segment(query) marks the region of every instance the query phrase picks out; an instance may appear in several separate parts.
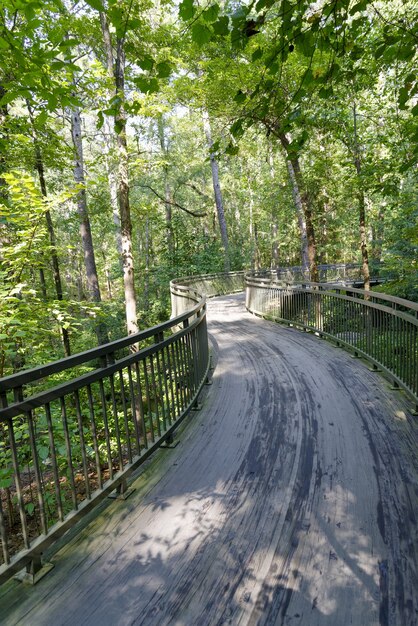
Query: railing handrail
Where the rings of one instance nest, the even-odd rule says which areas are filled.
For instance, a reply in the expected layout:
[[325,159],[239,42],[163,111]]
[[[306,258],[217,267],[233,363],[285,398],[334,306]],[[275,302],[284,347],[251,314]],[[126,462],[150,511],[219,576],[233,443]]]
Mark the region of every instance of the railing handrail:
[[205,299],[203,296],[193,309],[167,321],[117,340],[103,344],[99,346],[43,365],[28,369],[0,378],[0,394],[46,377],[52,374],[56,374],[71,368],[114,353],[122,349],[141,342],[175,326],[180,324],[191,315],[195,314],[202,309],[205,304]]
[[346,290],[364,297],[368,298],[384,300],[391,303],[408,308],[418,313],[418,303],[392,295],[374,291],[366,291],[363,289],[353,287],[350,285],[346,285],[342,282],[325,283],[311,282],[306,281],[290,282],[254,276],[251,271],[245,274],[246,284],[250,284],[250,281],[254,281],[254,285],[258,285],[264,280],[263,284],[278,286],[287,286],[293,289],[319,289],[323,291],[342,290]]
[[[396,386],[403,388],[418,406],[418,303],[394,296],[378,292],[359,289],[343,283],[318,283],[301,281],[294,283],[263,277],[249,271],[246,275],[246,306],[249,311],[276,321],[287,323],[335,340],[338,344],[348,348],[372,362],[374,366],[380,367]],[[336,300],[342,304],[337,307]]]
[[[380,310],[384,309],[401,318],[412,318],[416,327],[418,305],[402,299],[373,292],[366,294],[363,290],[338,284],[273,281],[240,271],[236,272],[191,276],[170,281],[173,317],[167,321],[140,332],[69,357],[14,374],[0,379],[0,426],[3,437],[1,474],[2,489],[11,489],[12,496],[0,501],[0,535],[3,557],[0,567],[0,583],[32,561],[32,571],[37,569],[41,552],[108,493],[116,488],[125,489],[126,478],[164,441],[169,437],[196,403],[208,375],[210,364],[206,323],[206,297],[244,290],[245,283],[266,289],[273,287],[292,293],[323,294],[332,293],[341,300],[350,299]],[[25,386],[69,369],[68,381],[57,383],[54,377],[48,390],[35,384],[23,393]],[[20,526],[10,551],[8,534],[14,528],[8,520],[10,510]],[[91,362],[91,370],[76,376],[70,369]],[[28,516],[36,520],[36,530],[28,524]],[[380,297],[392,307],[372,302]],[[134,345],[137,349],[126,356],[126,348]],[[413,317],[400,309],[412,307]],[[85,492],[79,493],[77,484],[85,486]],[[359,297],[344,295],[344,290]]]
[[[191,287],[178,284],[176,290],[188,295],[186,308],[169,320],[137,333],[66,358],[14,374],[0,379],[0,423],[2,438],[0,473],[1,486],[0,495],[0,584],[26,565],[33,574],[41,567],[40,554],[83,515],[115,489],[125,492],[127,488],[126,478],[170,436],[195,405],[208,375],[210,364],[206,323],[206,297]],[[58,384],[54,378],[48,382],[48,377],[67,370],[67,380]],[[79,375],[72,368],[89,363],[93,369]],[[30,384],[45,378],[46,390]],[[126,347],[135,346],[135,350],[126,355]],[[12,493],[3,500],[4,488]],[[36,521],[35,528],[30,520],[34,514]],[[83,486],[80,494],[78,484]]]

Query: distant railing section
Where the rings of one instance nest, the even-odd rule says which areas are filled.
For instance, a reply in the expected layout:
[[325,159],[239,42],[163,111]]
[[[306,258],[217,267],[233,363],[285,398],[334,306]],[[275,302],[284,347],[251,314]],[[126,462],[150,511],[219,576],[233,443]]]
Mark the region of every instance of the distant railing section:
[[395,385],[405,389],[418,404],[418,304],[396,297],[337,284],[305,283],[297,285],[279,281],[249,272],[246,276],[246,307],[250,312],[273,320],[287,323],[334,339],[338,345],[345,346],[353,350],[355,355],[365,357],[388,375]]
[[188,296],[189,307],[187,311],[167,322],[126,338],[53,363],[0,379],[0,583],[25,566],[29,575],[36,576],[41,566],[41,555],[45,548],[104,497],[114,490],[122,496],[127,490],[126,478],[162,443],[171,438],[173,431],[193,407],[207,378],[209,365],[205,299],[196,294]]
[[[321,264],[317,265],[318,277],[320,283],[333,282],[352,284],[359,286],[363,281],[362,265],[355,263],[339,263],[337,264]],[[309,281],[309,271],[304,270],[303,266],[291,266],[289,267],[279,267],[275,269],[257,271],[252,274],[262,277],[268,277],[290,283],[299,283]],[[372,283],[384,282],[389,276],[382,263],[374,261],[369,264],[371,280]]]
[[173,316],[179,315],[185,311],[197,301],[199,294],[204,295],[209,298],[215,296],[235,293],[245,291],[245,271],[238,271],[235,272],[200,275],[187,277],[173,280],[170,284],[172,311]]

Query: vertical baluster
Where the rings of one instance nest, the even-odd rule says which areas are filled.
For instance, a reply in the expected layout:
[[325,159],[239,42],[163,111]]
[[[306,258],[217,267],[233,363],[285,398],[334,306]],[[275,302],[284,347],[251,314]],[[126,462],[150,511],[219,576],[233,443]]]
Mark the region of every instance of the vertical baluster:
[[109,377],[110,388],[111,390],[112,408],[114,417],[115,427],[115,432],[117,440],[118,460],[119,468],[120,472],[124,467],[123,458],[121,440],[119,425],[118,411],[115,391],[114,380],[114,376],[112,373]]
[[41,474],[38,457],[32,410],[25,413],[26,420],[28,427],[30,446],[34,470],[39,510],[42,532],[46,535],[48,531],[45,508],[44,493]]
[[184,337],[180,337],[178,342],[176,345],[178,350],[179,356],[179,364],[181,375],[183,382],[183,387],[184,407],[185,409],[189,401],[190,393],[186,365],[186,360],[184,346]]
[[100,456],[98,444],[97,431],[94,410],[94,405],[91,387],[90,385],[87,385],[87,392],[89,409],[91,430],[92,434],[93,442],[93,446],[95,454],[96,469],[99,489],[103,489],[103,480],[102,476]]
[[178,336],[171,345],[171,361],[173,368],[174,377],[176,393],[177,417],[181,412],[183,408],[183,391],[178,364],[178,360],[176,347],[178,340]]
[[[0,495],[0,534],[2,545],[3,557],[5,564],[9,564],[10,558],[7,534],[4,515],[2,503],[1,492]],[[0,407],[6,408],[8,403],[7,400],[7,393],[0,393]],[[5,422],[2,422],[1,424],[4,435],[5,440],[6,438],[5,426]],[[6,441],[4,440],[4,444],[5,448],[7,448]],[[11,515],[11,512],[8,513]]]
[[[119,380],[123,412],[125,429],[127,434],[128,448],[128,452],[131,463],[132,461],[132,455],[131,436],[130,432],[128,416],[125,389],[123,377],[123,371],[119,369]],[[140,450],[138,448],[138,455],[140,454]]]
[[104,428],[106,449],[107,453],[108,463],[109,477],[111,481],[113,478],[113,462],[111,453],[109,428],[108,421],[106,400],[103,382],[100,378],[99,383],[100,394],[102,409],[102,413]]
[[86,498],[89,499],[91,498],[90,486],[89,481],[88,462],[85,443],[81,410],[79,395],[79,391],[77,389],[74,393],[74,397],[76,410],[79,434],[82,459],[83,472],[84,476],[86,493]]
[[131,406],[132,418],[134,425],[134,429],[138,453],[138,457],[140,455],[141,445],[140,429],[139,429],[137,405],[134,388],[133,381],[131,365],[128,365],[128,372],[129,386],[131,402]]
[[65,401],[65,397],[60,397],[61,410],[61,414],[64,432],[65,445],[66,449],[67,459],[67,464],[69,471],[69,478],[73,507],[76,511],[78,508],[78,504],[77,499],[73,465],[70,438],[66,406]]
[[170,350],[172,347],[172,343],[166,347],[168,369],[169,371],[169,377],[171,394],[172,402],[172,418],[174,422],[177,417],[178,413],[177,394],[177,389],[175,377],[174,368],[171,357]]
[[183,361],[185,374],[187,382],[188,398],[187,404],[190,404],[191,400],[193,396],[193,376],[191,359],[190,336],[190,329],[187,333],[183,338],[182,345],[183,343]]
[[27,526],[26,513],[24,506],[24,502],[22,488],[19,464],[18,455],[14,433],[14,428],[13,421],[11,418],[8,422],[8,426],[10,446],[11,451],[15,482],[16,491],[16,495],[21,523],[23,540],[25,548],[29,548],[30,546],[28,530]]
[[[139,413],[143,435],[143,441],[145,450],[148,448],[148,440],[147,436],[145,419],[144,408],[142,398],[142,388],[140,378],[140,372],[139,363],[135,362],[136,377],[137,383],[138,403]],[[140,449],[138,453],[140,456]]]
[[151,396],[150,397],[149,379],[147,369],[146,357],[145,359],[144,357],[143,364],[144,379],[145,385],[146,398],[148,409],[148,414],[150,430],[151,440],[154,444],[155,439],[154,426],[152,417]]
[[157,431],[158,437],[161,437],[160,413],[159,408],[159,396],[156,375],[155,376],[154,360],[155,354],[151,354],[149,358],[150,362],[151,383],[151,387],[153,392],[153,396],[155,401],[155,411]]
[[63,511],[62,502],[59,473],[54,439],[52,419],[51,414],[50,405],[48,402],[45,406],[46,419],[47,423],[51,456],[51,461],[54,479],[54,488],[57,505],[58,516],[60,521],[63,521],[64,517]]
[[164,389],[166,401],[166,419],[168,420],[168,424],[171,425],[172,421],[172,413],[170,403],[170,396],[168,380],[167,375],[167,370],[169,371],[167,364],[165,355],[166,353],[166,348],[163,347],[161,351],[161,358],[163,371]]
[[[163,359],[163,352],[161,348],[161,353],[159,349],[155,354],[155,357],[157,373],[159,390],[160,390],[159,397],[161,404],[161,412],[162,416],[163,430],[166,431],[167,429],[167,420],[165,403],[166,391],[166,382],[164,374],[165,369]],[[165,384],[163,388],[163,377]]]
[[4,517],[3,507],[1,495],[0,493],[0,535],[2,546],[3,560],[6,565],[10,564],[10,559],[8,541],[5,524]]

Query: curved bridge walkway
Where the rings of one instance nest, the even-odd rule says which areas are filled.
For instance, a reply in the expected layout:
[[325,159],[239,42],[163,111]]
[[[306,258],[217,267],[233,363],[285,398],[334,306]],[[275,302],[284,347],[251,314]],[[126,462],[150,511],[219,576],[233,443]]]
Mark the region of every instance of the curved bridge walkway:
[[273,624],[313,626],[382,625],[412,626],[418,624],[418,461],[417,457],[418,429],[400,392],[390,391],[386,382],[349,354],[316,337],[251,316],[244,310],[243,295],[218,298],[209,302],[209,328],[215,364],[212,386],[205,391],[202,411],[194,413],[178,434],[179,446],[157,452],[136,480],[136,492],[127,501],[110,503],[71,541],[54,556],[55,569],[33,589],[9,581],[0,593],[0,623],[10,625],[164,625]]

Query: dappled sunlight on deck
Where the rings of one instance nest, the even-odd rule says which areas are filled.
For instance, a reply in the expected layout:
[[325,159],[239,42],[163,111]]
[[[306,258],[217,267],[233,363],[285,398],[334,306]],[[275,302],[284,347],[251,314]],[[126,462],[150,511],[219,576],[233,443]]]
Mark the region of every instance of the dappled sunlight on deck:
[[386,625],[414,626],[417,614],[417,530],[416,526],[418,473],[415,451],[417,431],[402,397],[391,393],[379,375],[317,337],[252,317],[244,311],[243,296],[231,296],[209,302],[209,329],[215,369],[200,410],[177,433],[178,447],[159,451],[134,481],[135,491],[126,502],[112,502],[54,557],[55,571],[35,588],[23,592],[12,582],[0,601],[0,608],[10,624],[45,624],[210,626],[220,624],[297,624],[301,626]]

